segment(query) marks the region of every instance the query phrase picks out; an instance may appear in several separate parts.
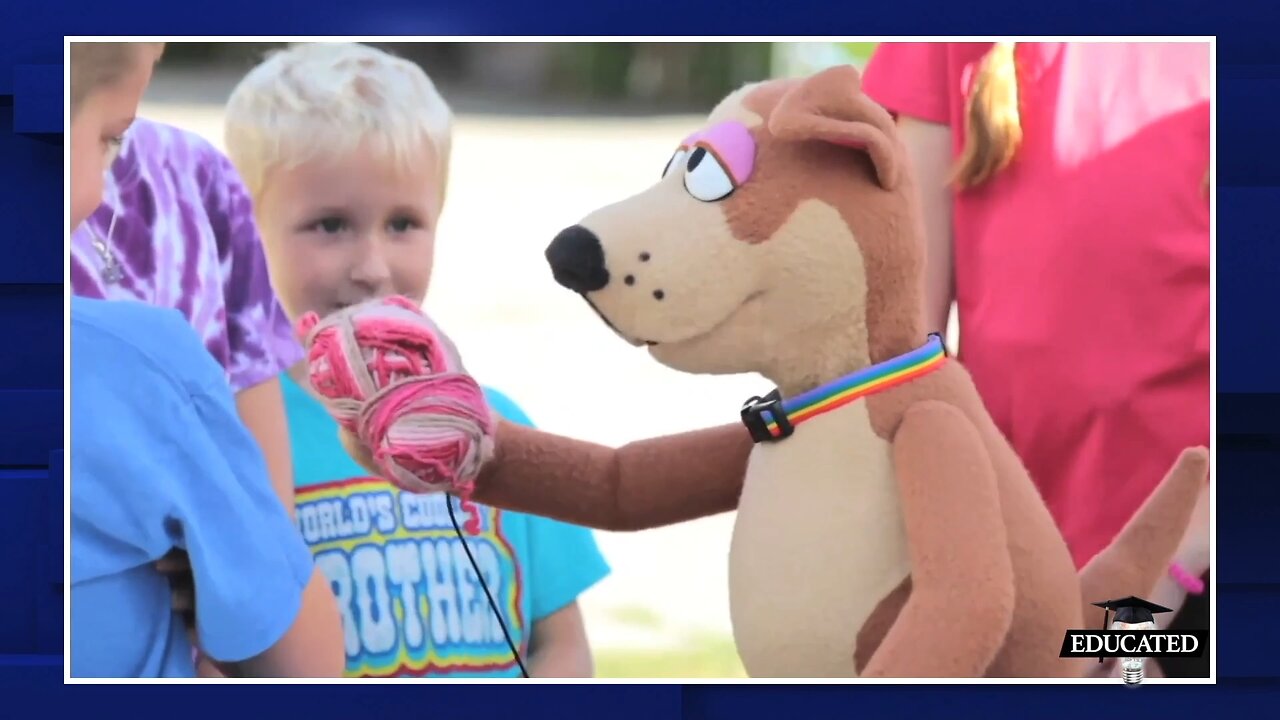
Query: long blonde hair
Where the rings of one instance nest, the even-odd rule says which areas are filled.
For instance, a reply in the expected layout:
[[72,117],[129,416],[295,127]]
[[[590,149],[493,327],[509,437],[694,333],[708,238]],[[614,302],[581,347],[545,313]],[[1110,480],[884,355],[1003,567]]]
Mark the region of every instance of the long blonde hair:
[[959,190],[978,186],[989,180],[1011,163],[1022,141],[1019,107],[1019,97],[1014,48],[1014,43],[996,43],[982,60],[975,77],[973,90],[968,99],[965,117],[965,143],[952,175],[952,181]]
[[[977,70],[972,91],[967,102],[965,117],[965,143],[952,174],[952,182],[958,190],[975,188],[990,180],[1009,165],[1015,157],[1023,138],[1020,115],[1019,91],[1015,53],[1015,43],[995,43],[982,60]],[[1210,178],[1207,167],[1200,186],[1203,193],[1208,194]]]

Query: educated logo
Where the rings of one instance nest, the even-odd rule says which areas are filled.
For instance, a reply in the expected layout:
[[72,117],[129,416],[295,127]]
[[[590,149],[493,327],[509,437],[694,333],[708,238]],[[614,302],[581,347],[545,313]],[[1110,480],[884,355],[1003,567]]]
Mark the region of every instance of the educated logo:
[[[1145,663],[1148,658],[1181,657],[1201,657],[1208,641],[1208,630],[1174,631],[1159,630],[1154,615],[1172,612],[1172,610],[1140,598],[1130,596],[1125,598],[1092,603],[1105,610],[1103,628],[1099,630],[1067,630],[1059,656],[1064,658],[1095,657],[1101,662],[1108,658],[1119,658],[1123,682],[1131,687],[1141,684],[1145,676]],[[1111,612],[1116,614],[1108,621]]]

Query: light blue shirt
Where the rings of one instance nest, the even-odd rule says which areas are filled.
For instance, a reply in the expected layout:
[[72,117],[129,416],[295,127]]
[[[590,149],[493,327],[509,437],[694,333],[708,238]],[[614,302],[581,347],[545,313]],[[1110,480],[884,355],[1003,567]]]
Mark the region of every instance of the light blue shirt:
[[[465,546],[453,526],[444,494],[417,495],[403,492],[387,481],[371,476],[347,455],[338,438],[339,427],[320,403],[290,378],[283,381],[296,483],[296,517],[303,536],[315,554],[317,564],[331,581],[343,617],[348,677],[434,676],[469,677],[518,677],[520,672],[471,562],[473,557],[523,658],[527,655],[531,624],[573,603],[581,593],[607,575],[609,569],[590,530],[543,518],[481,506],[466,507],[453,500],[454,516],[465,537]],[[485,390],[490,406],[509,421],[532,425],[521,409],[498,391]],[[480,520],[478,532],[467,535],[466,524],[473,514]]]
[[232,663],[254,657],[274,645],[294,622],[315,563],[271,486],[265,461],[254,439],[240,422],[225,375],[180,312],[129,301],[105,301],[74,297],[71,306],[71,673],[77,677],[194,677],[192,650],[181,618],[172,612],[170,586],[152,565],[174,547],[188,551],[195,582],[200,642],[213,659]]

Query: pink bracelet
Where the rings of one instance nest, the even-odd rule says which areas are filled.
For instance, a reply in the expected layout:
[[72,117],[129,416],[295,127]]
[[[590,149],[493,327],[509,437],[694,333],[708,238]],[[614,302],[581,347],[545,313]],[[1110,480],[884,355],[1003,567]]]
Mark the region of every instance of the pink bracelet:
[[1170,576],[1184,589],[1191,595],[1202,595],[1205,589],[1205,585],[1202,579],[1193,575],[1179,564],[1175,562],[1170,566],[1169,571]]

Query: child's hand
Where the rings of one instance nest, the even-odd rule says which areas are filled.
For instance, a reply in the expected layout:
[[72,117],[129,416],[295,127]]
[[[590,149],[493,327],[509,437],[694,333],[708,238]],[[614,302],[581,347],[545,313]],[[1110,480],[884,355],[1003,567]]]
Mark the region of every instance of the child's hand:
[[[1210,519],[1209,515],[1210,489],[1207,482],[1202,489],[1186,530],[1172,561],[1196,578],[1202,577],[1210,568]],[[1180,612],[1187,599],[1188,591],[1174,577],[1171,571],[1163,574],[1159,579],[1150,596],[1151,601],[1168,608],[1174,612],[1174,617]]]
[[181,615],[189,631],[194,633],[195,623],[195,602],[194,581],[188,555],[185,551],[175,548],[155,563],[155,567],[169,582],[171,590],[172,611]]
[[199,640],[196,625],[194,580],[188,555],[185,551],[175,548],[155,563],[155,567],[170,582],[172,611],[181,616],[192,648],[199,648]]

